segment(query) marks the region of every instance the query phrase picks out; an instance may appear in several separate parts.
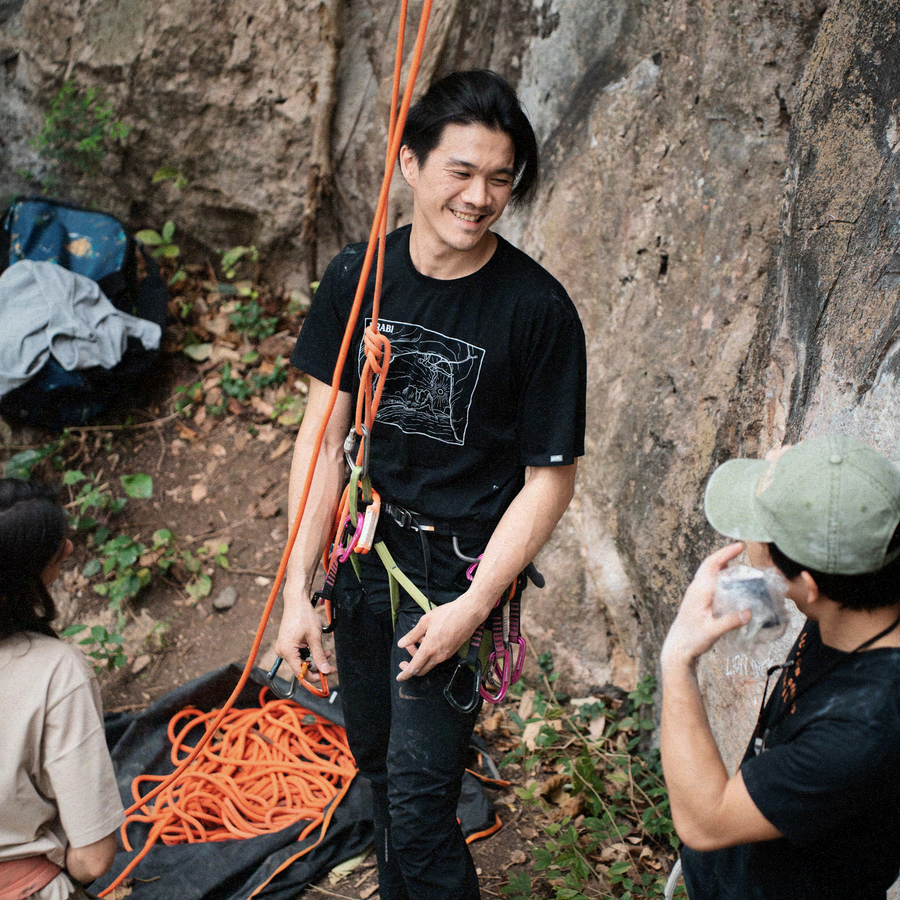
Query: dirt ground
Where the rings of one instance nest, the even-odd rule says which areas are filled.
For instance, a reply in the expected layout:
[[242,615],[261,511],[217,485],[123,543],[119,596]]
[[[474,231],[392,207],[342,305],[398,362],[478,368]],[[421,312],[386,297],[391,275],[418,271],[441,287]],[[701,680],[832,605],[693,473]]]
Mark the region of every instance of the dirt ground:
[[[130,427],[108,431],[100,425],[72,432],[62,454],[64,468],[99,474],[100,480],[115,485],[121,474],[144,473],[154,477],[153,498],[130,501],[114,521],[115,533],[127,533],[148,544],[154,531],[164,527],[178,534],[179,546],[198,549],[209,542],[228,545],[228,570],[208,564],[213,586],[209,596],[195,602],[176,581],[157,575],[130,605],[125,633],[128,662],[123,668],[99,675],[106,712],[138,711],[179,684],[229,663],[244,663],[253,644],[287,539],[287,482],[296,427],[259,423],[259,417],[239,414],[198,422],[172,415],[172,399],[178,386],[191,383],[198,377],[197,366],[176,354],[166,355],[143,395],[128,396],[107,418],[111,423],[132,420]],[[513,787],[490,791],[504,826],[498,832],[471,845],[485,897],[497,897],[510,872],[531,864],[530,841],[539,833],[530,811],[517,802]],[[80,570],[92,554],[83,540],[76,540],[76,551],[53,590],[61,613],[57,625],[107,623],[106,600],[97,596]],[[378,898],[374,857],[372,853],[337,884],[326,878],[306,890],[305,897]],[[3,462],[24,448],[39,446],[55,436],[35,429],[15,427],[0,451]],[[279,597],[266,627],[257,664],[268,669],[275,656],[271,649],[282,607]],[[212,603],[228,587],[238,594],[233,607],[219,611]],[[516,772],[507,767],[503,777],[516,779]],[[46,465],[40,474],[52,474]]]

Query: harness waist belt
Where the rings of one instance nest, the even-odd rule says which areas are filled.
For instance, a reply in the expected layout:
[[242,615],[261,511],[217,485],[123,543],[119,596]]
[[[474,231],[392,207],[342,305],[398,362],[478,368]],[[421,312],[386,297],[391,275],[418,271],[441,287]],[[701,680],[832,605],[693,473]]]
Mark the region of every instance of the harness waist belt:
[[449,520],[432,519],[398,505],[382,499],[381,506],[382,512],[387,514],[397,526],[406,529],[434,534],[445,537],[460,536],[458,537],[489,538],[495,529],[495,524],[466,522],[456,522]]
[[0,861],[0,900],[23,900],[46,886],[62,871],[61,867],[52,862],[44,855],[40,855],[11,860]]

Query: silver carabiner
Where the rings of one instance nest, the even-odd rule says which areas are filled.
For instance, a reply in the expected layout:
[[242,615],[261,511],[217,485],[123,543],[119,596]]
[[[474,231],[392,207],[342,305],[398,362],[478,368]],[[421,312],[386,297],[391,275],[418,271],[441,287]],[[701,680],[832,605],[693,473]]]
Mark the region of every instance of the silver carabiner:
[[[298,686],[298,680],[296,675],[292,674],[288,692],[284,693],[276,686],[275,679],[277,672],[283,662],[283,658],[278,656],[265,678],[268,687],[277,698],[286,700],[291,699],[295,690]],[[303,652],[301,649],[301,657]]]
[[[360,479],[368,477],[369,461],[370,431],[364,423],[360,423],[362,434],[361,438],[363,453],[363,460]],[[351,470],[357,465],[353,453],[357,437],[355,426],[351,426],[350,432],[344,442],[343,448],[346,462]]]

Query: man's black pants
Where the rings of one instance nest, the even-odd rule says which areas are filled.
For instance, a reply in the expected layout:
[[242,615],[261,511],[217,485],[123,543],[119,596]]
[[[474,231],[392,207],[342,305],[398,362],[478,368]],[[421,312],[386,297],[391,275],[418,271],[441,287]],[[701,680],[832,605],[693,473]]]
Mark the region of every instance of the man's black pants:
[[[349,742],[361,774],[372,783],[381,900],[477,900],[480,895],[475,867],[455,817],[469,742],[481,702],[470,714],[459,713],[442,694],[459,662],[455,655],[423,676],[397,683],[400,662],[410,660],[410,653],[397,647],[397,641],[413,627],[424,612],[401,587],[397,628],[392,627],[388,580],[385,570],[374,550],[361,559],[361,581],[349,562],[341,565],[334,589],[338,616],[335,638],[339,682]],[[465,575],[466,564],[454,555],[450,538],[429,535],[428,595],[435,605],[455,599],[468,585]],[[379,538],[384,539],[401,570],[425,591],[425,557],[418,532],[402,529],[389,521],[379,526]],[[484,548],[463,544],[463,552],[475,556]]]

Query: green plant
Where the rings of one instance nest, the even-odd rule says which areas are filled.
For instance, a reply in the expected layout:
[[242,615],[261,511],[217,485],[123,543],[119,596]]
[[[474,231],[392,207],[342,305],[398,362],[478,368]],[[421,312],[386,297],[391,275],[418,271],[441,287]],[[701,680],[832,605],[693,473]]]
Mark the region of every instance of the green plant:
[[[95,645],[96,649],[85,652],[87,656],[95,660],[94,667],[98,673],[104,669],[110,671],[123,667],[127,661],[127,657],[122,647],[124,640],[123,635],[116,631],[110,632],[104,627],[99,625],[91,627],[89,636],[78,643],[83,646]],[[88,626],[81,624],[74,624],[63,630],[62,635],[66,637],[74,636],[84,631]]]
[[[99,474],[87,476],[79,470],[66,470],[62,482],[70,488],[81,485],[70,504],[70,526],[77,530],[93,530],[92,539],[100,556],[89,559],[81,573],[92,580],[101,574],[104,580],[94,582],[93,589],[97,594],[107,598],[107,606],[116,616],[110,627],[94,626],[89,636],[79,644],[97,646],[86,655],[98,661],[97,666],[109,669],[121,668],[128,660],[122,647],[125,605],[150,583],[150,570],[138,563],[146,548],[132,537],[124,534],[110,538],[109,517],[118,513],[125,507],[128,498],[149,499],[154,491],[152,477],[142,473],[119,476],[126,497],[114,497],[108,483],[102,483]],[[66,629],[65,634],[78,634],[87,627],[79,622]]]
[[566,815],[546,825],[543,838],[534,853],[535,882],[526,872],[514,875],[500,893],[512,900],[528,900],[539,890],[551,889],[554,900],[584,900],[588,883],[604,885],[610,896],[627,900],[647,900],[664,896],[666,861],[675,857],[679,843],[673,826],[658,751],[647,747],[654,725],[648,711],[653,701],[656,681],[646,678],[622,701],[604,699],[572,706],[564,695],[552,688],[557,677],[550,654],[542,654],[539,660],[545,690],[534,690],[531,713],[524,721],[515,711],[509,716],[522,731],[529,730],[532,750],[523,741],[501,762],[502,767],[518,761],[526,773],[556,772],[543,784],[537,779],[515,791],[524,802],[549,812],[548,789],[562,794]]
[[185,590],[194,603],[210,594],[212,586],[211,574],[203,571],[203,563],[211,557],[220,568],[228,569],[229,565],[227,557],[229,545],[225,543],[202,547],[195,553],[188,548],[179,548],[175,534],[168,529],[158,529],[153,536],[152,552],[156,558],[156,565],[162,573],[169,575],[177,575],[180,568]]
[[131,127],[115,119],[112,105],[101,102],[99,88],[91,87],[83,91],[72,81],[66,81],[52,101],[40,132],[31,143],[42,157],[76,169],[83,175],[94,175],[109,152],[112,143],[126,138],[131,131]]
[[174,259],[180,255],[180,248],[173,241],[175,230],[175,225],[173,221],[167,220],[159,232],[152,229],[142,229],[136,233],[136,238],[151,249],[151,254],[158,259]]
[[157,169],[150,182],[155,185],[155,184],[172,181],[176,189],[180,191],[187,185],[187,179],[181,171],[173,167],[164,166]]
[[146,546],[128,535],[123,534],[104,542],[99,549],[101,558],[92,560],[83,568],[83,574],[87,577],[92,577],[101,572],[107,580],[94,584],[94,591],[100,595],[108,598],[108,607],[117,613],[118,625],[120,629],[124,621],[124,606],[126,602],[136,597],[140,591],[151,582],[151,572],[148,566],[140,564],[141,557],[147,552]]
[[181,395],[174,403],[175,412],[180,413],[184,412],[189,409],[192,405],[201,403],[204,395],[202,382],[196,382],[192,384],[180,386],[176,388],[175,393]]
[[[176,392],[182,395],[175,403],[175,412],[187,412],[191,407],[206,401],[207,414],[214,416],[224,415],[228,407],[228,401],[232,398],[241,403],[248,401],[252,396],[260,394],[266,388],[281,384],[286,380],[288,371],[287,366],[281,357],[277,357],[271,371],[251,371],[245,378],[235,372],[230,361],[224,364],[220,373],[220,379],[217,386],[221,395],[217,402],[209,402],[202,383],[198,382],[191,385],[176,388]],[[216,396],[210,391],[211,396]]]
[[229,316],[231,321],[239,332],[248,338],[262,340],[274,334],[278,324],[278,316],[267,316],[256,298],[251,296],[244,302],[238,302]]
[[51,459],[55,463],[60,461],[58,455],[68,441],[68,432],[64,431],[58,440],[49,442],[38,448],[31,448],[17,453],[7,461],[4,470],[6,477],[14,477],[29,480],[35,468],[46,459]]
[[248,260],[254,264],[258,262],[258,252],[255,246],[236,246],[227,251],[222,252],[221,266],[226,278],[230,280],[234,279],[236,275],[238,265],[241,260]]
[[[150,248],[154,258],[166,260],[173,260],[180,255],[180,247],[173,242],[175,226],[173,221],[167,220],[164,224],[162,230],[158,232],[152,229],[142,229],[136,233],[137,239]],[[178,266],[175,271],[168,279],[168,284],[173,285],[181,281],[187,276],[183,267]],[[182,306],[182,313],[184,316],[184,310]]]
[[[67,507],[74,510],[70,515],[70,526],[76,530],[84,530],[97,529],[94,534],[94,540],[97,545],[103,544],[108,538],[110,528],[95,516],[105,514],[112,515],[119,513],[127,503],[127,498],[117,498],[112,493],[108,482],[102,484],[99,474],[87,476],[79,470],[66,470],[63,476],[63,484],[70,487],[81,484],[80,489]],[[132,498],[145,499],[152,497],[153,485],[151,476],[145,474],[121,475],[120,480],[127,496]]]

